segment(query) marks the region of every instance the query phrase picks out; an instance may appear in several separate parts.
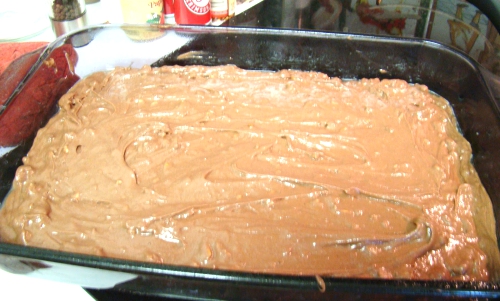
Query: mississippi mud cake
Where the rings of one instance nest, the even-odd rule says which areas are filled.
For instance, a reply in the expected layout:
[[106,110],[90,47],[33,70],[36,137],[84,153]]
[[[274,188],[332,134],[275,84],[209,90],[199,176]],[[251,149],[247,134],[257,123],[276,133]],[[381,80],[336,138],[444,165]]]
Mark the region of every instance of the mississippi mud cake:
[[159,68],[118,68],[109,72],[97,72],[78,82],[59,102],[60,110],[38,134],[32,148],[17,171],[16,179],[0,213],[0,236],[2,241],[58,250],[157,263],[263,273],[413,279],[488,280],[498,256],[491,203],[471,163],[471,147],[458,130],[452,110],[446,100],[430,92],[426,86],[409,84],[401,80],[366,79],[346,81],[319,73],[285,70],[277,72],[246,71],[233,66],[210,67],[196,66],[186,67],[167,66]]

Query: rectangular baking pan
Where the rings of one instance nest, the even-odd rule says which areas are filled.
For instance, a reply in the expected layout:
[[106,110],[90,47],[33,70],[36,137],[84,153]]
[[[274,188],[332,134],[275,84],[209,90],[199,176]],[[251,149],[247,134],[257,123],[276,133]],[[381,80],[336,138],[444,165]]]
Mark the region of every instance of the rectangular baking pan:
[[[99,70],[109,70],[116,66],[141,67],[146,64],[151,66],[200,64],[207,65],[233,64],[245,69],[266,70],[293,69],[318,71],[348,79],[371,78],[397,78],[425,85],[451,102],[461,129],[473,148],[473,162],[492,201],[496,220],[500,219],[500,104],[494,93],[500,89],[498,79],[465,55],[446,46],[425,40],[310,31],[222,27],[182,27],[105,25],[88,28],[63,37],[50,44],[25,80],[28,81],[52,50],[64,44],[73,44],[80,58],[74,69],[80,78]],[[276,299],[282,300],[371,299],[403,299],[408,300],[461,298],[500,298],[498,278],[489,282],[418,281],[289,276],[232,272],[155,264],[89,256],[0,243],[0,268],[12,272],[77,284],[91,289],[109,289],[146,295],[188,299],[233,300]],[[0,200],[6,195],[16,169],[33,141],[27,140],[0,157]],[[128,32],[145,38],[139,41],[130,39]],[[500,223],[496,224],[496,235],[500,234]],[[22,83],[14,94],[22,90]]]

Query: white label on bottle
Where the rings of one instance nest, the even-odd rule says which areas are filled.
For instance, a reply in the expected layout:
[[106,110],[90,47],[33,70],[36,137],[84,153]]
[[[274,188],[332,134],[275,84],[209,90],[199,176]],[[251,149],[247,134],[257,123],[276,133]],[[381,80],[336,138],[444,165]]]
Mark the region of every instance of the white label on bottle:
[[236,6],[236,0],[228,0],[228,14],[229,16],[233,16],[235,12]]
[[211,8],[212,12],[220,12],[218,11],[227,12],[228,10],[228,1],[226,0],[211,0]]

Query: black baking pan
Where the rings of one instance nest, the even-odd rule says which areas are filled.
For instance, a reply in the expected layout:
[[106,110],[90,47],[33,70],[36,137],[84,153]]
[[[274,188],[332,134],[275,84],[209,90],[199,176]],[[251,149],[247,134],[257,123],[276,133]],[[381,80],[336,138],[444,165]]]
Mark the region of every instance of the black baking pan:
[[[95,71],[111,69],[116,66],[140,67],[146,63],[153,66],[202,64],[207,65],[232,64],[246,69],[263,70],[295,69],[320,71],[329,75],[348,79],[371,78],[396,78],[427,85],[430,89],[449,100],[454,110],[461,130],[472,146],[474,165],[492,201],[496,219],[500,220],[500,104],[494,94],[498,89],[498,79],[464,54],[444,45],[426,40],[310,31],[223,27],[202,27],[122,26],[111,25],[91,27],[60,38],[50,45],[42,55],[41,59],[48,56],[52,50],[64,44],[73,44],[79,56],[75,71],[81,78]],[[157,296],[196,300],[273,300],[386,299],[418,300],[468,298],[500,298],[500,283],[497,277],[488,282],[421,281],[289,276],[233,272],[136,262],[61,252],[4,243],[0,243],[0,267],[8,271],[77,284],[89,289],[111,289],[125,293],[135,293],[139,296]],[[9,187],[21,158],[28,150],[31,142],[28,138],[17,147],[5,149],[0,161],[1,186]],[[496,235],[500,234],[500,224],[496,224]],[[1,198],[8,192],[4,188]],[[36,72],[36,66],[29,73]],[[500,271],[491,271],[498,275]]]

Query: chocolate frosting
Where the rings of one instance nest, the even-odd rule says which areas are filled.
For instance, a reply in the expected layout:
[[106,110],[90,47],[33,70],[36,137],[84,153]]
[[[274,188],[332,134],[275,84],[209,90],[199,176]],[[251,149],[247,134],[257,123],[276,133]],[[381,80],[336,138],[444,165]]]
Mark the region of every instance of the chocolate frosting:
[[357,81],[346,81],[319,73],[285,70],[278,72],[246,71],[233,66],[209,67],[195,66],[189,67],[167,66],[162,68],[118,69],[94,74],[76,84],[60,101],[60,111],[38,135],[31,150],[18,170],[13,188],[0,213],[0,235],[3,241],[59,250],[158,263],[243,271],[286,274],[425,279],[487,280],[490,275],[488,269],[498,257],[491,204],[470,162],[471,148],[459,132],[449,103],[421,85],[411,85],[401,80],[364,79]]

